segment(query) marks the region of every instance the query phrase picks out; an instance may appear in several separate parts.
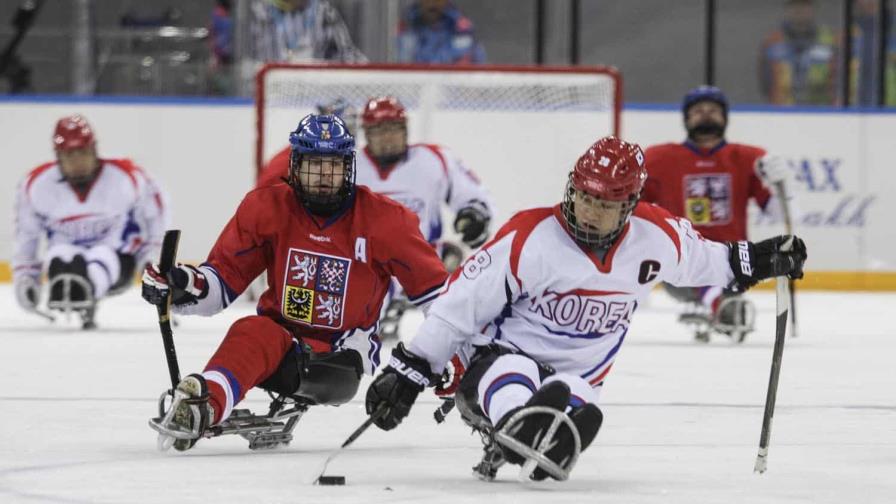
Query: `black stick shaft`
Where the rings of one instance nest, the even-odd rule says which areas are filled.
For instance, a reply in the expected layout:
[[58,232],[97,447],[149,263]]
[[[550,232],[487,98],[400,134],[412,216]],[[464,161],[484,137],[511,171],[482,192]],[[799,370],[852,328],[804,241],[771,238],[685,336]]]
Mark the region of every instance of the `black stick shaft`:
[[346,440],[341,446],[340,449],[348,446],[354,442],[359,437],[378,419],[385,414],[388,409],[387,407],[382,406],[366,419]]
[[[762,430],[760,440],[760,449],[768,449],[772,423],[776,401],[776,397],[782,363],[784,344],[784,339],[786,332],[788,313],[786,307],[783,312],[778,312],[776,320],[776,332],[771,369],[764,413]],[[778,280],[778,282],[784,282],[784,280]]]
[[323,464],[314,481],[314,485],[318,483],[320,479],[324,474],[330,462],[364,433],[375,421],[381,417],[388,411],[389,407],[386,404],[382,405],[372,414],[354,431],[348,437],[339,448],[335,449],[328,457]]
[[[776,333],[771,368],[759,445],[759,451],[754,468],[755,472],[764,473],[767,466],[767,458],[779,380],[782,363],[788,318],[788,311],[790,298],[787,277],[777,277],[776,282]],[[789,249],[792,240],[782,248]]]
[[[174,344],[170,315],[171,293],[169,289],[169,294],[165,303],[157,305],[158,319],[164,347],[172,388],[176,388],[180,380],[180,372]],[[159,263],[160,274],[166,276],[175,263],[180,235],[180,230],[167,230],[164,236]]]

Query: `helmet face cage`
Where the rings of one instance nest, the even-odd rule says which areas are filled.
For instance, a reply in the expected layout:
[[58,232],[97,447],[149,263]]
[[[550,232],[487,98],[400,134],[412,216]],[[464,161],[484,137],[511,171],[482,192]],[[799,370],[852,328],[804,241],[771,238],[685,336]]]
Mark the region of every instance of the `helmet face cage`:
[[[602,233],[596,229],[584,225],[579,225],[575,210],[576,193],[580,191],[573,184],[573,172],[571,172],[568,179],[564,196],[561,206],[562,213],[568,230],[579,244],[591,249],[605,249],[610,247],[621,234],[626,223],[640,198],[640,193],[632,195],[625,201],[616,226],[610,232]],[[597,200],[601,198],[581,190],[581,192]]]
[[[343,171],[341,186],[337,191],[330,192],[329,186],[316,185],[306,186],[302,182],[302,165],[304,160],[308,160],[308,171],[309,179],[318,181],[331,179],[333,172],[332,166],[340,160],[340,156],[333,154],[302,154],[293,149],[290,158],[289,182],[302,204],[312,213],[320,215],[330,215],[341,209],[346,202],[352,197],[355,187],[355,153],[341,156]],[[333,159],[335,163],[325,163],[326,159]]]

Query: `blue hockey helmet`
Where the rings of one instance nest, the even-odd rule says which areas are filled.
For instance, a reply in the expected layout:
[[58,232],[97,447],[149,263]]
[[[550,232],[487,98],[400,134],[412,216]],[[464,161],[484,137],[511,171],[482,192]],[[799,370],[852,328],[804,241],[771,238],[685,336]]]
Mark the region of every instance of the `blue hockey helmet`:
[[[289,182],[301,203],[313,213],[321,215],[329,215],[342,208],[353,195],[355,186],[355,141],[342,119],[336,115],[322,114],[310,114],[302,119],[295,130],[290,133],[289,140],[291,148]],[[333,163],[325,163],[321,160],[328,157],[336,158],[343,166],[342,185],[334,190],[327,185],[330,181],[326,170],[332,171]],[[306,168],[315,180],[309,188],[303,184],[300,172],[303,168],[303,161],[309,157],[309,163]],[[322,178],[328,181],[320,186]]]
[[726,121],[728,116],[729,106],[728,100],[724,93],[718,87],[706,85],[702,85],[688,91],[685,95],[682,101],[682,112],[686,120],[689,108],[699,102],[708,101],[715,102],[722,107],[724,116]]
[[353,106],[343,97],[339,97],[334,100],[327,102],[316,104],[317,114],[332,114],[341,118],[346,125],[350,134],[354,135],[357,130],[358,122],[358,110]]

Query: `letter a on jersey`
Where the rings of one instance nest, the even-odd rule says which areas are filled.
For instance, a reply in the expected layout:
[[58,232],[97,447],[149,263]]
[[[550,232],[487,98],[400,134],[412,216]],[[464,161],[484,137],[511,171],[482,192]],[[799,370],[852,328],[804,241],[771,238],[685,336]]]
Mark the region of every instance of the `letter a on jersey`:
[[366,252],[366,238],[362,237],[357,237],[355,244],[355,259],[363,263],[367,263]]

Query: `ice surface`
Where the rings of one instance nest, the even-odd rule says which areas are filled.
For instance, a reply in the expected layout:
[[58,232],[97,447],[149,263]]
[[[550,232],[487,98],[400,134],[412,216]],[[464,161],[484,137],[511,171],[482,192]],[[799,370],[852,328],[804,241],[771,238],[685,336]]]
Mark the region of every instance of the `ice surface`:
[[[854,502],[896,503],[896,331],[890,317],[896,309],[896,294],[799,293],[800,336],[787,341],[772,435],[768,473],[753,475],[774,337],[773,293],[751,294],[758,307],[757,331],[739,346],[720,337],[707,344],[694,343],[688,331],[675,323],[677,307],[659,292],[639,311],[603,392],[604,425],[591,449],[584,454],[568,483],[520,484],[513,468],[502,468],[495,483],[484,483],[471,476],[471,467],[480,459],[481,443],[453,412],[442,426],[431,419],[438,400],[426,392],[403,425],[388,434],[373,427],[331,463],[327,474],[347,476],[346,487],[323,487],[310,485],[324,459],[365,418],[360,394],[352,403],[338,408],[315,407],[301,420],[290,448],[252,453],[243,439],[234,436],[201,441],[192,452],[157,453],[154,434],[145,422],[155,412],[157,396],[168,386],[168,375],[153,308],[141,302],[135,289],[100,306],[97,331],[84,332],[64,323],[53,325],[16,309],[10,285],[2,285],[0,297],[0,502],[116,503],[125,502],[208,502],[273,503],[388,502],[613,503]],[[182,373],[199,371],[232,321],[254,311],[250,304],[241,302],[214,318],[182,318],[174,333]],[[266,409],[265,395],[253,390],[243,405],[258,411]],[[403,321],[402,333],[409,336],[421,318],[416,312]]]

